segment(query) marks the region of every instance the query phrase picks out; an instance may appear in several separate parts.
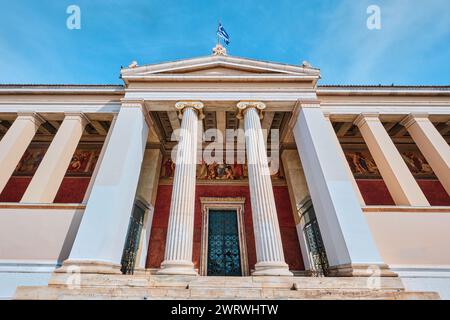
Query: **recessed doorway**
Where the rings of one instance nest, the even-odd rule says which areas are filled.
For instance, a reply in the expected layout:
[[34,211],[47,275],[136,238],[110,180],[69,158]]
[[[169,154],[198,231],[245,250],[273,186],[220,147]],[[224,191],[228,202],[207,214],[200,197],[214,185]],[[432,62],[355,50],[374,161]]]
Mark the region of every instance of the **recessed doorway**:
[[249,274],[248,268],[247,253],[245,241],[245,235],[243,213],[245,198],[201,198],[202,206],[202,251],[200,265],[200,275],[207,276],[245,276]]

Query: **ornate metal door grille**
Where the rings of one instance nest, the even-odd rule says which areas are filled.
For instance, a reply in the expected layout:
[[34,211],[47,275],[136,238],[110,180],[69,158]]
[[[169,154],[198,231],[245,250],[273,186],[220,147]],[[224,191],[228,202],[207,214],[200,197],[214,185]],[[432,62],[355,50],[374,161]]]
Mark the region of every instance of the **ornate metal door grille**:
[[312,203],[311,199],[309,197],[301,204],[297,206],[300,214],[303,218],[305,222],[303,229],[308,249],[309,256],[311,261],[311,266],[312,276],[327,276],[329,266],[324,244],[323,243],[319,226]]
[[126,239],[123,253],[121,263],[121,270],[123,274],[132,274],[134,273],[136,258],[139,247],[140,239],[144,222],[145,209],[141,207],[137,202],[134,207],[133,212],[130,218],[129,226]]
[[311,259],[312,259],[313,269],[313,276],[326,276],[328,267],[328,263],[318,224],[316,219],[307,224],[304,228],[304,231],[306,238]]
[[236,211],[214,210],[209,210],[208,243],[208,252],[207,275],[210,276],[242,276],[239,241],[238,225]]

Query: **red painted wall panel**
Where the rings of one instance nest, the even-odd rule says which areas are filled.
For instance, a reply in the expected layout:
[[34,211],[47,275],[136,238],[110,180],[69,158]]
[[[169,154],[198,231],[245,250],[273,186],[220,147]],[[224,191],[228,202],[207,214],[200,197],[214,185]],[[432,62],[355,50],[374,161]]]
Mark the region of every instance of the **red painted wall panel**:
[[[249,268],[253,269],[256,262],[256,253],[252,219],[249,188],[246,186],[228,186],[218,185],[214,186],[202,185],[196,187],[196,196],[194,226],[193,261],[196,268],[199,267],[201,240],[201,208],[200,197],[246,197],[244,219]],[[292,214],[292,209],[287,187],[281,186],[274,186],[274,192],[282,238],[284,252],[286,260],[291,270],[304,270],[295,224]],[[160,185],[158,189],[147,260],[147,268],[159,268],[164,258],[165,243],[167,232],[172,186],[170,185]]]
[[55,198],[54,203],[82,203],[84,197],[91,178],[89,177],[65,177],[63,180],[61,185]]
[[429,202],[433,206],[450,206],[450,197],[447,193],[442,185],[439,180],[417,180],[420,188],[421,188]]
[[[90,181],[90,177],[65,177],[63,180],[55,199],[54,203],[81,203],[83,199]],[[31,181],[32,177],[22,177],[15,176],[11,177],[0,196],[0,202],[9,202],[16,203],[20,201],[28,186]]]
[[[367,205],[395,205],[395,204],[383,180],[381,179],[358,179],[357,182],[359,188]],[[437,180],[426,180],[418,179],[417,182],[426,197],[432,206],[450,206],[450,198],[440,182]]]
[[0,202],[10,202],[14,203],[16,202],[20,202],[21,199],[31,181],[32,177],[24,177],[12,176],[9,180],[5,187],[0,195]]
[[388,190],[386,185],[382,179],[358,179],[357,182],[359,188],[364,200],[367,205],[395,205],[395,204]]

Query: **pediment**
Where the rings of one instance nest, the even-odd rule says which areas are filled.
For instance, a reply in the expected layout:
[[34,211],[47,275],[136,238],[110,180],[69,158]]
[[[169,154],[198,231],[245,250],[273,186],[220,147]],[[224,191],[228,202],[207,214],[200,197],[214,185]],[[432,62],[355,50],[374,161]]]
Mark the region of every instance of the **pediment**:
[[[218,67],[211,66],[213,67],[208,67],[204,68],[189,70],[180,70],[169,72],[165,72],[161,74],[178,74],[199,75],[238,75],[263,74],[265,71],[257,70],[252,70],[244,69],[236,67],[234,68],[222,66],[216,66]],[[273,74],[276,72],[268,71],[269,74]]]
[[123,80],[127,83],[131,81],[193,81],[197,80],[202,81],[250,80],[254,81],[271,79],[280,80],[300,80],[316,81],[320,76],[320,70],[306,65],[300,66],[276,63],[228,56],[208,56],[203,57],[172,62],[132,67],[122,69],[121,74]]

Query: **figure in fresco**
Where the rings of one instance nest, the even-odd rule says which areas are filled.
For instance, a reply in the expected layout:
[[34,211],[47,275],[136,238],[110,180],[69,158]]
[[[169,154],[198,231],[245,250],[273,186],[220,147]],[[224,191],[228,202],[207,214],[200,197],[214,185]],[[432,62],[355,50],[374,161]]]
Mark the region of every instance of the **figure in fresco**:
[[351,171],[355,174],[379,174],[378,168],[375,163],[371,158],[371,156],[366,154],[362,152],[356,151],[358,152],[346,152],[345,155],[346,159],[349,164]]
[[365,158],[361,152],[356,152],[355,154],[357,166],[360,172],[363,173],[367,173],[369,172],[369,168],[368,166]]
[[225,172],[224,179],[230,180],[234,180],[233,171],[231,166],[229,165],[227,165],[225,169]]
[[414,152],[402,152],[402,157],[413,174],[433,174],[433,172],[431,168],[427,162],[418,154]]
[[354,152],[347,155],[351,157],[351,163],[354,164],[350,166],[354,172],[354,173],[361,174],[378,174],[378,170],[375,163],[368,157],[367,157],[361,152]]
[[91,173],[95,170],[95,167],[97,163],[100,156],[100,152],[101,151],[97,150],[93,152],[92,159],[89,164],[89,167],[87,171]]
[[30,174],[34,173],[37,169],[44,156],[46,150],[34,149],[30,150],[25,153],[22,159],[17,167],[17,171],[20,173],[30,173]]
[[414,160],[414,156],[411,152],[401,153],[403,159],[407,165],[410,171],[414,174],[415,174],[419,173],[422,169],[422,164],[417,161]]
[[217,175],[217,164],[218,163],[214,162],[208,165],[208,179],[211,180],[216,179]]
[[203,180],[207,179],[208,177],[208,168],[206,162],[203,160],[201,160],[201,164],[199,166],[198,164],[198,169],[197,178]]
[[355,164],[351,155],[347,153],[346,152],[345,156],[348,163],[350,167],[352,173],[356,173],[357,171]]
[[235,163],[232,168],[233,169],[233,173],[234,179],[242,179],[243,177],[243,165],[235,162]]
[[167,178],[172,178],[174,173],[174,169],[175,165],[173,161],[169,158],[165,161],[164,166],[165,171],[164,176]]
[[243,166],[243,176],[244,178],[248,178],[248,165],[246,162]]
[[91,152],[89,151],[77,151],[72,158],[72,159],[69,165],[68,171],[73,172],[85,171],[88,162],[91,157]]
[[225,164],[222,163],[217,165],[217,179],[223,179],[225,175]]

